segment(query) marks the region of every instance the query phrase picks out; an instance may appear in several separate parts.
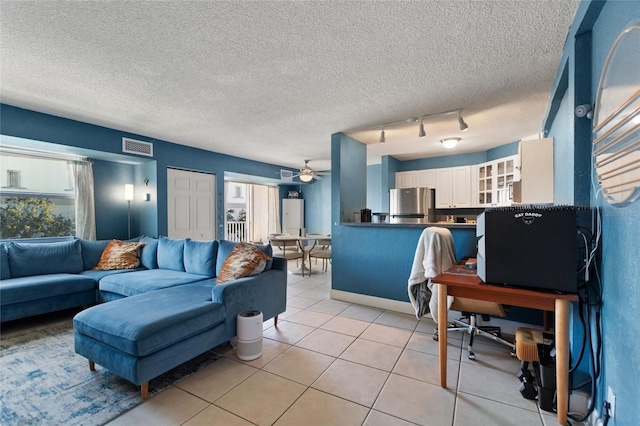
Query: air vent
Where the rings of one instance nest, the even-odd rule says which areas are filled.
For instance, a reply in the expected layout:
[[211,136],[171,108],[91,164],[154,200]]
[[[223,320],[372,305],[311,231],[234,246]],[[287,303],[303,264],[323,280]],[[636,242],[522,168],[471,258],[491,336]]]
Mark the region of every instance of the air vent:
[[153,157],[153,145],[152,143],[135,140],[127,138],[122,138],[122,148],[123,152],[128,153],[137,154],[146,156]]
[[293,181],[293,172],[288,170],[281,169],[280,172],[280,179],[284,181]]

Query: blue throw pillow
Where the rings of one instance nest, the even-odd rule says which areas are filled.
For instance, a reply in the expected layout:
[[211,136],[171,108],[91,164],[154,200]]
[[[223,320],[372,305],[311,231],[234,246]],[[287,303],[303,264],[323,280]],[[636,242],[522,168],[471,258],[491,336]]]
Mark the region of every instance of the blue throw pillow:
[[[216,265],[216,276],[218,276],[224,262],[233,249],[234,249],[237,242],[235,242],[224,240],[220,240],[218,250]],[[266,244],[268,245],[255,245],[272,259],[273,256],[272,245]],[[273,261],[268,260],[264,271],[267,271],[271,269]]]
[[11,277],[10,273],[8,257],[8,251],[7,247],[4,243],[0,243],[0,280],[7,279]]
[[158,264],[157,255],[159,240],[146,236],[142,236],[139,241],[147,244],[142,248],[140,259],[142,266],[148,269],[158,269]]
[[83,266],[84,270],[90,270],[97,265],[100,260],[102,254],[104,250],[108,244],[110,240],[104,240],[94,241],[90,240],[80,239],[81,250],[83,262]]
[[9,246],[9,264],[12,277],[17,277],[61,273],[78,273],[83,271],[83,262],[80,241],[76,239],[71,241],[51,243],[21,243],[11,242]]
[[159,269],[166,269],[185,272],[183,259],[185,239],[178,240],[165,237],[160,237],[157,250],[157,263]]
[[186,240],[184,248],[184,261],[185,271],[189,273],[211,277],[216,277],[216,258],[218,250],[218,241],[198,241]]

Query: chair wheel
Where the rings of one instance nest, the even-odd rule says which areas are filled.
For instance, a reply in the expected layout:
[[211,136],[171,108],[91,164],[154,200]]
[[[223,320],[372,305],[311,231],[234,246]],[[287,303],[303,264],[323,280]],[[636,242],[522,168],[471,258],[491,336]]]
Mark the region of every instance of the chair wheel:
[[475,353],[473,352],[469,352],[468,357],[468,359],[473,360],[475,360]]
[[440,340],[439,339],[437,334],[434,334],[433,336],[433,340],[436,341]]

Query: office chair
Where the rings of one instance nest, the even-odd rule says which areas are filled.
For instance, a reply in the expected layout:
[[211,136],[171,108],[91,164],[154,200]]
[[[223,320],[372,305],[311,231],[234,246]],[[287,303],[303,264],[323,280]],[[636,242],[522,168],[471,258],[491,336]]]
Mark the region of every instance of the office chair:
[[[408,291],[410,300],[416,311],[416,316],[420,318],[430,312],[434,322],[437,322],[437,293],[438,285],[431,282],[432,278],[448,269],[456,262],[455,253],[455,246],[450,229],[438,227],[424,228],[417,245],[410,277],[408,281]],[[448,296],[449,309],[457,310],[463,312],[463,317],[457,320],[453,320],[452,326],[447,328],[448,332],[459,331],[469,332],[470,340],[468,347],[468,358],[474,360],[473,342],[476,335],[485,336],[510,347],[515,355],[515,346],[502,338],[499,327],[478,327],[476,313],[487,317],[491,315],[505,317],[506,313],[506,307],[498,303]],[[437,327],[433,336],[434,340],[438,340]]]

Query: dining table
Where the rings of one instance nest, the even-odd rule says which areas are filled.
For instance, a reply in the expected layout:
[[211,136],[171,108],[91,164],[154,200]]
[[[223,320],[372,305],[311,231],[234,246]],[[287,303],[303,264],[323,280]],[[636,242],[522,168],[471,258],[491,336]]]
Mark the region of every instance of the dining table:
[[[302,260],[302,264],[300,268],[290,272],[304,276],[306,272],[310,276],[318,271],[312,270],[311,264],[310,253],[317,245],[319,241],[331,240],[330,235],[320,234],[307,234],[302,236],[290,235],[280,235],[275,237],[274,240],[287,241],[297,241],[298,248],[303,255]],[[306,262],[308,259],[309,265],[306,269]]]

